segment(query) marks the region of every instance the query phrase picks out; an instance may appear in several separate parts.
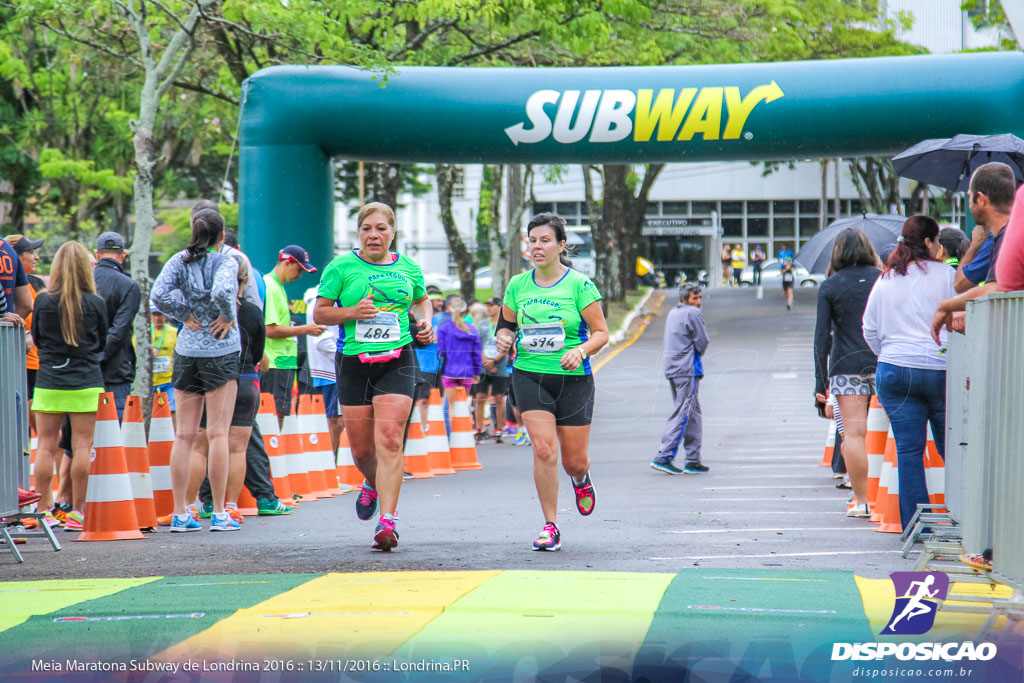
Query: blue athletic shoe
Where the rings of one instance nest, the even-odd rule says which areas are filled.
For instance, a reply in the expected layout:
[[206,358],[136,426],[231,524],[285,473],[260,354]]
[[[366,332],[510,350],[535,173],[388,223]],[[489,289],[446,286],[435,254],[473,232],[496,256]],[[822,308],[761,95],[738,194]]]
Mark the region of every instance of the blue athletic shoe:
[[365,521],[370,519],[376,514],[378,507],[378,493],[364,480],[361,491],[356,499],[356,510],[358,518]]
[[187,512],[183,515],[173,514],[170,529],[171,532],[190,532],[202,530],[202,526],[200,522]]
[[229,513],[225,512],[221,513],[212,513],[211,516],[210,532],[232,531],[240,530],[240,525],[232,519]]
[[684,471],[677,467],[671,462],[661,462],[656,460],[651,462],[650,466],[652,468],[665,473],[673,475],[682,473]]

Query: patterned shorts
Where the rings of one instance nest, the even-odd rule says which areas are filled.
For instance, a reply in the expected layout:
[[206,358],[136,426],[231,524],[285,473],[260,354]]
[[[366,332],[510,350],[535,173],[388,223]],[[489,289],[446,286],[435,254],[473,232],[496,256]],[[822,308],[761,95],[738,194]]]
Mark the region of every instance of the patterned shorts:
[[876,394],[875,385],[875,375],[840,374],[830,377],[830,394],[835,395],[863,395],[870,396]]

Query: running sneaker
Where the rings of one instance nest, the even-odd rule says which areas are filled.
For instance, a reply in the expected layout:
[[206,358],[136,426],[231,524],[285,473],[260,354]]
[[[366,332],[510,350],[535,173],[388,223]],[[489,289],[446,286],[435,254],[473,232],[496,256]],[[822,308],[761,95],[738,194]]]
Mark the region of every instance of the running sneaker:
[[509,436],[516,436],[518,433],[518,427],[514,425],[508,425],[505,430],[505,434]]
[[369,520],[376,514],[378,507],[378,493],[364,480],[362,485],[362,489],[356,499],[356,509],[357,515],[360,520]]
[[212,532],[231,531],[235,531],[240,529],[239,524],[232,519],[229,513],[224,512],[222,513],[211,513],[211,521],[209,530]]
[[30,505],[37,502],[41,499],[41,494],[37,492],[28,491],[19,487],[18,490],[18,507],[22,507]]
[[650,467],[659,471],[672,475],[680,474],[684,471],[677,467],[671,462],[661,462],[656,460],[650,463]]
[[64,530],[67,532],[79,532],[83,530],[84,524],[84,519],[82,513],[74,510],[66,513],[66,517],[64,523]]
[[225,503],[225,509],[233,521],[240,525],[240,524],[244,523],[244,518],[238,509],[236,503]]
[[686,474],[701,474],[709,472],[709,468],[699,463],[687,463],[682,470]]
[[498,444],[503,444],[504,442],[504,437],[502,432],[501,431],[497,431],[494,435],[495,443]]
[[584,481],[580,484],[570,480],[575,494],[576,505],[578,510],[581,515],[586,516],[592,513],[596,502],[596,496],[589,472],[585,476]]
[[410,480],[415,478],[413,474],[408,472],[403,472],[403,480]]
[[533,544],[534,551],[555,551],[560,549],[560,533],[556,525],[551,522],[547,522],[543,528],[538,538]]
[[375,529],[374,542],[371,548],[377,550],[388,552],[393,548],[397,547],[399,535],[396,530],[395,520],[398,519],[391,514],[385,513],[380,519],[378,524]]
[[213,502],[205,503],[200,500],[197,500],[198,513],[198,517],[202,519],[206,519],[210,518],[213,513]]
[[848,510],[846,514],[847,517],[856,518],[870,518],[870,511],[867,503],[856,505]]
[[[171,526],[173,521],[174,513],[163,516],[157,518],[158,525],[163,526]],[[193,517],[191,518],[198,520],[198,513],[194,505],[189,505],[186,509],[188,513]]]
[[[65,523],[55,518],[52,513],[48,511],[43,518],[43,522],[50,528],[60,528]],[[26,528],[35,528],[25,524]]]
[[191,532],[201,530],[202,526],[196,517],[187,512],[183,515],[173,514],[170,529],[171,532]]
[[57,502],[51,509],[51,514],[58,520],[62,522],[66,519],[67,513],[73,510],[71,503],[65,502]]
[[266,498],[259,498],[257,502],[258,516],[271,516],[288,515],[292,513],[292,508],[282,502],[278,499],[271,500]]
[[992,566],[991,551],[987,550],[980,554],[963,554],[958,556],[958,560],[962,563],[977,570],[984,571],[992,571]]
[[532,441],[531,441],[527,431],[521,427],[516,437],[513,441],[513,445],[522,446],[528,446],[532,445]]

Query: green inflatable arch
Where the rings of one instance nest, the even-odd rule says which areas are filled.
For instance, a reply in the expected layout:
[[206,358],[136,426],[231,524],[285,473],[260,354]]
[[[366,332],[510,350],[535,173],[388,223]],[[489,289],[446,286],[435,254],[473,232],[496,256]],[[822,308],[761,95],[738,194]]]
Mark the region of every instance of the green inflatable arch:
[[1024,133],[1024,53],[983,53],[979,54],[708,66],[585,68],[401,68],[383,87],[371,73],[348,67],[275,67],[259,71],[244,83],[240,131],[240,227],[243,246],[261,269],[275,263],[278,248],[293,242],[305,246],[314,265],[322,268],[333,256],[334,199],[332,157],[378,161],[489,163],[671,162],[713,160],[769,160],[891,154],[921,140],[959,134]]

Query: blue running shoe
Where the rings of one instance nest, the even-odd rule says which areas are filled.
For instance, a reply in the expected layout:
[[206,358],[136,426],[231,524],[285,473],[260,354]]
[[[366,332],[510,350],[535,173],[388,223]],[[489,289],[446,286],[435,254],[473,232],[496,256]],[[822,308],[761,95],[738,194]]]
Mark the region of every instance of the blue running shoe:
[[362,489],[356,499],[356,509],[357,515],[360,520],[369,520],[376,514],[378,507],[378,493],[364,480],[362,485]]
[[171,532],[189,532],[198,531],[202,529],[201,523],[189,513],[183,515],[173,514],[170,529]]
[[671,462],[663,462],[655,460],[651,462],[650,467],[656,470],[669,474],[674,475],[682,473],[684,471],[677,467]]
[[210,532],[235,531],[240,529],[239,524],[232,519],[229,513],[225,512],[221,513],[211,513],[211,517]]

